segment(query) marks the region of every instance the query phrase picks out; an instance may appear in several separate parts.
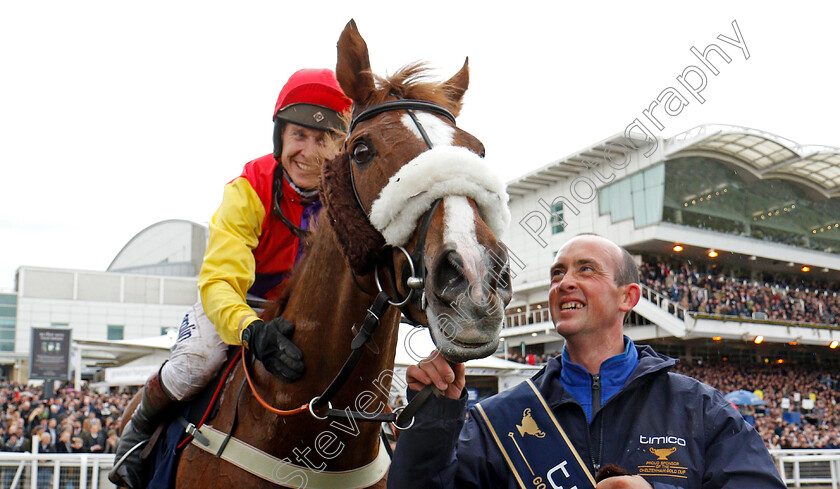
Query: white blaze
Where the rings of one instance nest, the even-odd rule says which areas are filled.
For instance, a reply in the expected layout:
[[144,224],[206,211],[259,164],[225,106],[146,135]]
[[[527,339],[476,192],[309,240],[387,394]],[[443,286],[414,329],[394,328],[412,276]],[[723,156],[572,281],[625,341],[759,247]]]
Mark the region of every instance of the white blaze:
[[479,300],[481,292],[480,281],[487,272],[481,256],[483,248],[478,242],[475,225],[475,212],[465,196],[446,196],[444,200],[444,244],[453,245],[463,261],[465,278],[471,283],[479,285],[471,289],[471,295],[478,294],[473,300]]
[[[433,146],[452,146],[454,139],[455,129],[451,125],[446,123],[436,116],[423,112],[415,112],[414,114],[422,126]],[[406,113],[401,118],[402,123],[419,139],[423,141],[422,135],[410,115]]]

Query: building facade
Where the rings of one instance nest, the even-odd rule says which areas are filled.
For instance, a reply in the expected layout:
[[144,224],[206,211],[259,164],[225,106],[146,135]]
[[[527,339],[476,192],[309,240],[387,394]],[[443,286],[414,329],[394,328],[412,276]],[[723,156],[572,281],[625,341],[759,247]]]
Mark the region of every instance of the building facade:
[[[522,352],[553,353],[561,350],[563,341],[554,331],[548,313],[549,268],[559,247],[579,233],[597,233],[628,249],[641,262],[646,257],[657,260],[673,258],[734,271],[758,282],[774,276],[791,280],[806,279],[836,286],[840,281],[840,148],[803,146],[768,133],[741,127],[711,125],[698,127],[669,139],[616,135],[509,182],[512,223],[505,242],[511,252],[514,297],[508,309],[508,323],[503,333],[508,350],[522,348]],[[680,354],[714,341],[742,342],[762,335],[765,341],[823,347],[840,338],[836,323],[814,327],[792,323],[765,321],[759,316],[748,322],[699,314],[688,314],[666,298],[646,288],[626,333],[635,340],[681,343]]]
[[69,328],[79,356],[75,363],[83,366],[125,363],[129,350],[119,345],[129,345],[139,340],[162,335],[178,327],[188,307],[198,301],[197,276],[206,246],[208,231],[206,227],[187,221],[172,220],[161,222],[144,229],[128,242],[105,272],[23,266],[18,269],[15,294],[0,294],[0,365],[6,378],[19,381],[28,381],[31,334],[33,328]]

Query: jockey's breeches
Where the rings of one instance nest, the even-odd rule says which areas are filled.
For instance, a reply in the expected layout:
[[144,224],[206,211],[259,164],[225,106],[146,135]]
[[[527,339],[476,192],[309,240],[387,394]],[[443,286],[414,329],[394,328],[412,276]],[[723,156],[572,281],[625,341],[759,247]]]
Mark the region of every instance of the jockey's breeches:
[[212,381],[225,361],[228,345],[222,341],[214,326],[208,318],[200,301],[190,308],[180,326],[177,339],[171,350],[169,361],[165,363],[161,369],[161,380],[167,391],[173,395],[176,400],[183,401],[190,400]]

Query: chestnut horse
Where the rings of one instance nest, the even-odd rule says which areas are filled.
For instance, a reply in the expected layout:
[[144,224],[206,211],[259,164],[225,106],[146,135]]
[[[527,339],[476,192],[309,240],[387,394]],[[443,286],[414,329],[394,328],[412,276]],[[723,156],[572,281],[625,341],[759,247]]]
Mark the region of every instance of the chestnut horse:
[[[337,78],[344,92],[354,101],[353,120],[342,152],[324,165],[320,187],[324,210],[308,242],[305,258],[295,269],[277,312],[297,325],[293,339],[303,352],[307,371],[301,379],[289,385],[273,377],[246,353],[246,371],[240,361],[227,380],[218,415],[199,431],[228,433],[233,426],[232,438],[220,460],[194,440],[180,455],[175,485],[180,488],[357,487],[385,487],[379,431],[380,423],[361,423],[348,419],[321,419],[318,409],[298,408],[319,396],[342,367],[357,330],[383,287],[394,303],[404,302],[402,310],[409,320],[429,328],[438,348],[451,362],[486,356],[496,351],[505,308],[511,297],[506,250],[497,237],[510,222],[504,185],[484,164],[482,142],[454,125],[469,78],[467,62],[448,82],[428,82],[421,64],[408,65],[386,80],[372,75],[366,44],[351,19],[338,40]],[[372,413],[385,409],[392,377],[401,310],[388,306],[351,376],[330,401],[337,408]],[[271,412],[256,399],[254,391],[275,409],[288,411],[281,415]],[[248,444],[239,460],[226,460],[227,453],[243,449]],[[254,387],[240,389],[248,374]]]

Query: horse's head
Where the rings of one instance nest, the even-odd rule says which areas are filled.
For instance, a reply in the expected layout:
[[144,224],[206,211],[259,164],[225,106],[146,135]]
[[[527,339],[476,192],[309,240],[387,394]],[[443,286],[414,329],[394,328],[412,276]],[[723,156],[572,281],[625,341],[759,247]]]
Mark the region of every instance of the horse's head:
[[[426,71],[420,63],[405,67],[386,80],[371,73],[367,47],[352,19],[338,41],[337,79],[345,93],[354,101],[353,117],[343,153],[325,165],[322,183],[323,201],[352,269],[358,276],[374,272],[378,284],[392,291],[408,319],[429,327],[435,343],[448,360],[457,361],[488,356],[497,349],[506,304],[510,301],[511,293],[507,250],[496,236],[506,229],[510,218],[504,184],[483,161],[484,148],[480,140],[454,125],[469,81],[467,62],[448,82],[434,83],[425,80]],[[382,250],[390,245],[394,252],[386,254],[390,267],[383,266]]]

